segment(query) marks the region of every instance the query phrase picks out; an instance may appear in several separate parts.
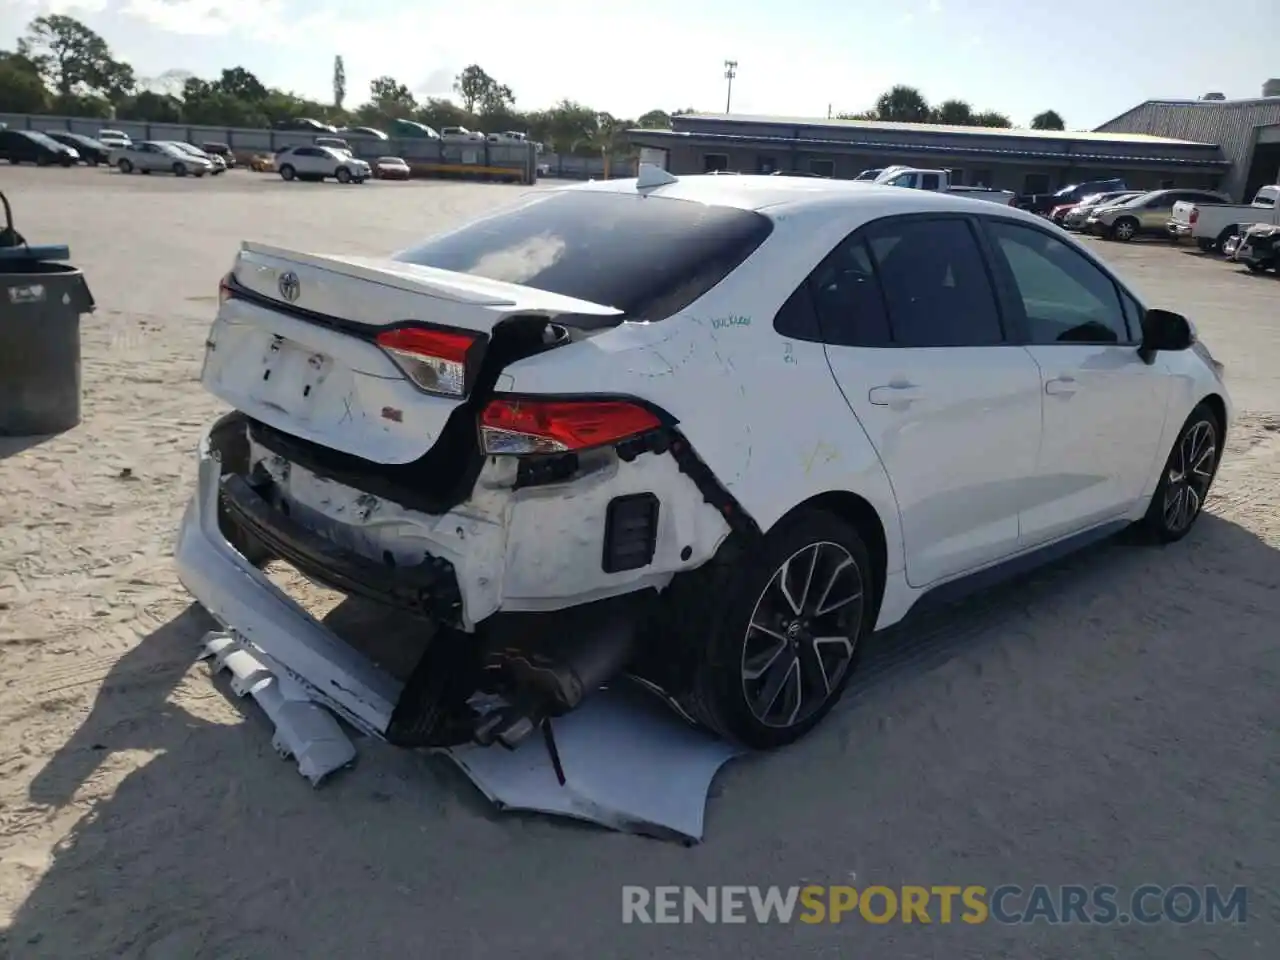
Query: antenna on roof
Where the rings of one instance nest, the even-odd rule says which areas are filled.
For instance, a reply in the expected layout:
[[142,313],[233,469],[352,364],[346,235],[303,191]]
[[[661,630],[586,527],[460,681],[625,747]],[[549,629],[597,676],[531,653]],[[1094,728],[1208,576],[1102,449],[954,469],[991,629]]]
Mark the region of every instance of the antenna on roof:
[[637,190],[650,189],[678,182],[678,178],[657,165],[649,163],[640,163],[638,168],[637,185]]

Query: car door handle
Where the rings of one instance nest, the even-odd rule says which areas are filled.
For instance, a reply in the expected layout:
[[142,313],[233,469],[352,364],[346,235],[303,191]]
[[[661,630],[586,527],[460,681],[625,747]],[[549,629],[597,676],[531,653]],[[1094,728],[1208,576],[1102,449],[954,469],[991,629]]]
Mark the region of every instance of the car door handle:
[[874,405],[887,406],[894,409],[902,408],[917,400],[921,399],[923,395],[919,388],[913,383],[897,382],[872,388],[868,391],[868,401]]
[[1068,375],[1048,380],[1045,385],[1045,393],[1052,395],[1072,395],[1077,391],[1078,387],[1077,381]]

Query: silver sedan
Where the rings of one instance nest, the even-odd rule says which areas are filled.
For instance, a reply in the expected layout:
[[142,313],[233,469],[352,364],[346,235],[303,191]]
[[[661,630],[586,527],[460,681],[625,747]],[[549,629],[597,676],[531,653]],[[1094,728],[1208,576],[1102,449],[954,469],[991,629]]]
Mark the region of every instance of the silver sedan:
[[178,176],[192,175],[200,177],[213,171],[213,163],[206,158],[197,157],[166,142],[152,141],[141,141],[113,149],[108,162],[124,174],[136,172],[149,173],[157,171],[170,172]]

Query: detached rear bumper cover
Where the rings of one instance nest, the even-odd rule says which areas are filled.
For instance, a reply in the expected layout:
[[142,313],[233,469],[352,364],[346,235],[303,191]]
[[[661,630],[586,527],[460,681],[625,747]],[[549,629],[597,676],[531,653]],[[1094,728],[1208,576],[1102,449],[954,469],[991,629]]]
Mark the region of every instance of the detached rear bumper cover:
[[[354,650],[283,593],[224,539],[217,522],[221,468],[205,437],[201,444],[197,491],[184,515],[175,553],[179,577],[185,586],[228,631],[205,637],[203,655],[232,674],[235,693],[254,696],[277,727],[273,743],[278,751],[297,760],[300,772],[314,783],[353,761],[357,753],[338,725],[316,705],[326,707],[365,733],[383,738],[403,686]],[[551,756],[535,736],[514,750],[466,746],[444,750],[484,794],[501,807],[564,815],[619,830],[696,841],[702,837],[707,794],[718,769],[739,751],[683,723],[673,715],[619,685],[592,695],[581,708],[554,721],[558,755],[565,780],[559,781]]]
[[175,556],[179,579],[218,621],[234,629],[239,638],[255,651],[274,674],[294,678],[306,686],[318,700],[367,733],[383,736],[403,686],[336,636],[280,590],[228,543],[218,527],[217,510],[220,488],[221,465],[213,455],[207,436],[201,442],[197,491],[187,509],[181,525]]

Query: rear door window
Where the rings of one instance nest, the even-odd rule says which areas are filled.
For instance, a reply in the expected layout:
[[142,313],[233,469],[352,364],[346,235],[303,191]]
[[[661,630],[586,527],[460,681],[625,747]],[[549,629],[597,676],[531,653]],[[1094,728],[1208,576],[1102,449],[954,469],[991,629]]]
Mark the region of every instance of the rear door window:
[[395,254],[396,260],[511,282],[616,308],[632,320],[661,321],[687,307],[735,270],[770,234],[773,222],[756,211],[632,193],[586,190],[569,190],[535,194],[515,206]]
[[904,347],[949,347],[997,345],[1005,341],[998,304],[984,257],[970,222],[962,218],[889,218],[872,225],[865,235],[884,298],[894,345]]

